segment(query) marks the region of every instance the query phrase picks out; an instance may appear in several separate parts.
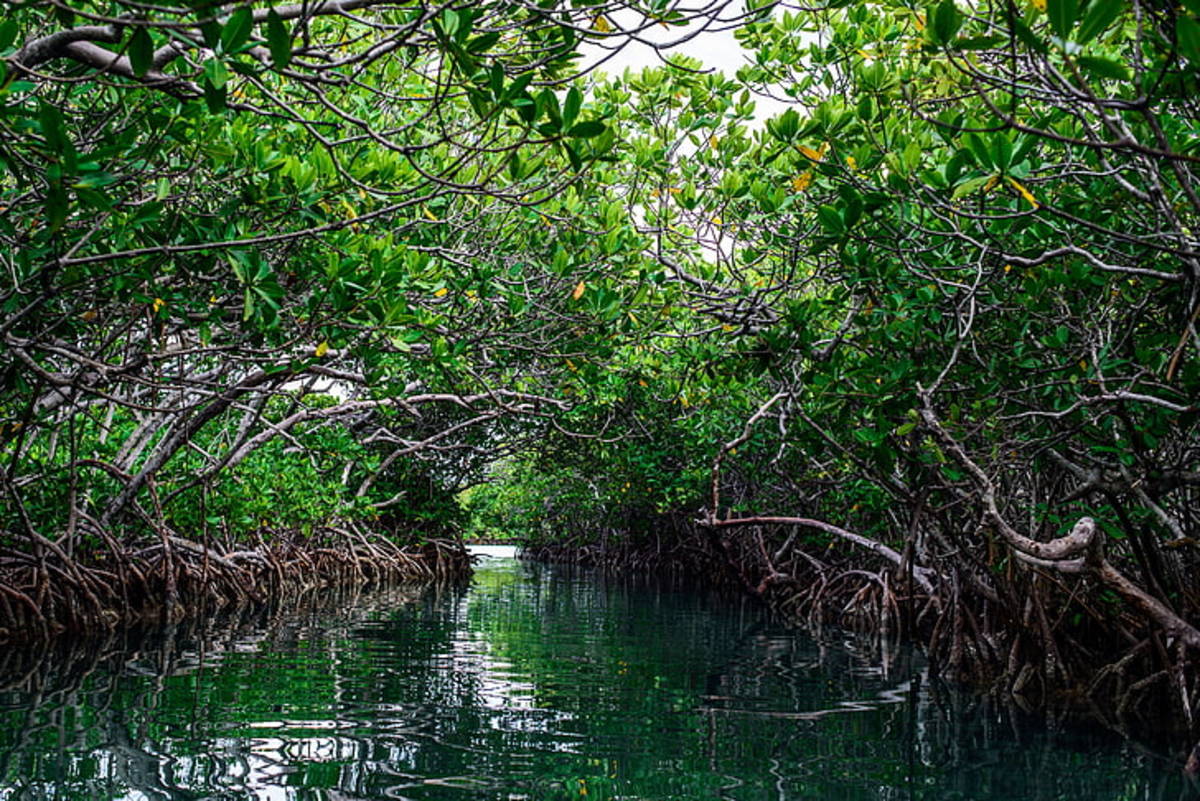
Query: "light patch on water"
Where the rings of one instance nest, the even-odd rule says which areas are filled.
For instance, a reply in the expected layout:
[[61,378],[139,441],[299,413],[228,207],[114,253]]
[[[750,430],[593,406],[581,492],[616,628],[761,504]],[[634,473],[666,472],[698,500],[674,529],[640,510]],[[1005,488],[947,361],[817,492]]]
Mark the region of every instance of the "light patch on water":
[[506,545],[467,545],[467,550],[471,555],[487,558],[515,559],[517,555],[518,547]]

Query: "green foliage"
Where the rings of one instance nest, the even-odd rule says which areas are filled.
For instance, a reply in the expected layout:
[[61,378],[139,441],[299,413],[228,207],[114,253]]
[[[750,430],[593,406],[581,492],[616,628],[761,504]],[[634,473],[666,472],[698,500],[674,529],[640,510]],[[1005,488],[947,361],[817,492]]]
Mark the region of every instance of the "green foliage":
[[[1137,15],[1125,2],[1054,0],[966,7],[944,0],[922,9],[892,1],[801,11],[763,9],[736,32],[754,57],[734,75],[703,71],[694,59],[602,79],[572,78],[580,36],[616,36],[594,7],[561,9],[562,19],[509,3],[420,9],[372,4],[360,17],[293,18],[287,7],[237,6],[220,19],[198,18],[189,44],[165,18],[118,26],[92,45],[122,59],[103,82],[70,53],[38,61],[27,45],[63,25],[42,6],[21,6],[0,30],[10,69],[0,94],[0,236],[6,244],[0,446],[14,476],[3,501],[9,518],[48,533],[71,527],[70,510],[141,533],[147,516],[177,528],[251,536],[263,522],[298,530],[350,517],[398,530],[504,532],[524,538],[640,537],[703,517],[771,513],[826,517],[893,541],[931,508],[927,526],[986,560],[986,545],[976,537],[979,486],[917,420],[921,389],[965,454],[1002,485],[1031,536],[1051,536],[1089,512],[1132,538],[1184,547],[1196,488],[1195,258],[1198,22],[1191,7]],[[789,107],[759,123],[755,93],[784,97]],[[196,54],[172,58],[171,42]]]

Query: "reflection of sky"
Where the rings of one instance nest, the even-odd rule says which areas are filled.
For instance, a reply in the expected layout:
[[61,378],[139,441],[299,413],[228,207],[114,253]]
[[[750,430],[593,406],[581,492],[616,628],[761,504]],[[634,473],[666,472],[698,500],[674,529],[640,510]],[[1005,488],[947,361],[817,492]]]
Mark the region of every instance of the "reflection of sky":
[[[422,749],[449,747],[431,731],[432,720],[415,711],[412,704],[372,702],[367,720],[359,707],[354,716],[341,716],[333,709],[329,719],[280,718],[238,722],[230,727],[247,733],[243,736],[214,736],[205,754],[172,756],[176,740],[143,743],[146,753],[155,750],[156,787],[206,787],[257,801],[292,801],[301,791],[292,778],[314,764],[338,765],[338,787],[359,787],[368,773],[386,773],[396,778],[395,789],[423,786],[466,787],[474,780],[469,777],[417,775]],[[516,674],[513,663],[495,657],[485,636],[466,627],[468,599],[463,598],[452,615],[460,623],[447,647],[428,657],[428,665],[437,670],[437,687],[447,715],[466,707],[479,714],[488,729],[517,734],[537,733],[544,746],[559,752],[578,752],[578,743],[557,730],[575,717],[569,712],[537,708],[534,684]],[[115,785],[129,784],[140,771],[107,746],[88,754],[96,762],[98,775],[107,777]],[[256,637],[230,646],[231,653],[258,652],[266,638]],[[127,786],[116,798],[125,801],[148,801],[159,797]],[[493,570],[511,569],[512,561],[492,556],[487,566]],[[481,748],[467,741],[456,746],[467,751]],[[210,660],[211,667],[219,670],[219,660]],[[328,798],[350,798],[333,792]]]

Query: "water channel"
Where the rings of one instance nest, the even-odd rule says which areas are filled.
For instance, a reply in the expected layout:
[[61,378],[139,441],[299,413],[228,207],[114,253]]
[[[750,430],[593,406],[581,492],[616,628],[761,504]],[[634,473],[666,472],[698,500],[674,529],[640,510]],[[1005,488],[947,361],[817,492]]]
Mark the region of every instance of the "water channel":
[[1100,731],[1048,728],[932,682],[918,655],[899,651],[885,660],[844,633],[815,638],[781,628],[748,601],[644,581],[608,581],[595,576],[488,555],[468,589],[395,590],[169,632],[22,659],[10,651],[0,665],[0,799],[295,799],[335,801],[366,799],[639,799],[887,799],[1175,799],[1196,797],[1174,765]]

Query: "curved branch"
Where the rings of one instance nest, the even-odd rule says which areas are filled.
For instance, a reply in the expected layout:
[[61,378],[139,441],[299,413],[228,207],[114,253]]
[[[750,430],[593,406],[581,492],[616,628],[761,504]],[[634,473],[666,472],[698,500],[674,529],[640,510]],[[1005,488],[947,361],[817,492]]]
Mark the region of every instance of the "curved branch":
[[981,490],[985,513],[1011,547],[1018,560],[1034,566],[1072,574],[1086,573],[1095,577],[1188,648],[1200,651],[1200,631],[1173,611],[1157,598],[1131,581],[1108,561],[1103,554],[1104,537],[1099,535],[1095,521],[1089,517],[1082,517],[1068,534],[1046,543],[1035,541],[1018,533],[1004,520],[996,505],[994,483],[942,426],[933,411],[929,391],[918,388],[922,418],[942,445],[972,477]]
[[[751,517],[725,520],[710,520],[700,521],[701,525],[714,528],[725,528],[750,525],[792,525],[815,529],[842,539],[868,550],[899,566],[903,566],[904,562],[902,554],[882,543],[823,521],[808,518],[781,516],[755,516]],[[929,577],[937,574],[929,568],[913,567],[913,577],[926,592],[933,593],[933,587]]]

